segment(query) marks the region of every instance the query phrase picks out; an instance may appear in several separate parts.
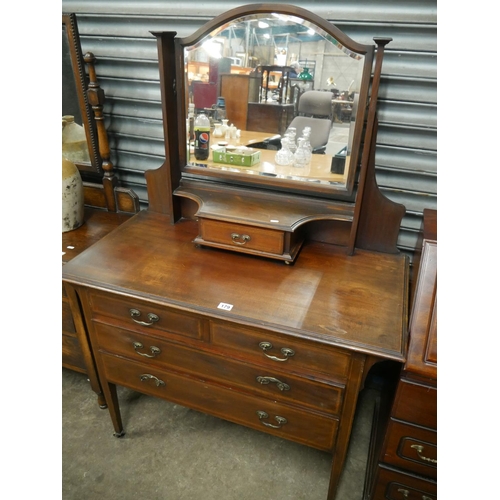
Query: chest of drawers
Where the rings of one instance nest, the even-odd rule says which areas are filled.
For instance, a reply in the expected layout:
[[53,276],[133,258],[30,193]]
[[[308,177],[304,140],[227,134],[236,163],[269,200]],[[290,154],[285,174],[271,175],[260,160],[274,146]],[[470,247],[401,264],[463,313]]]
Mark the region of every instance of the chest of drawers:
[[397,385],[393,402],[387,418],[382,417],[375,427],[373,445],[375,461],[368,470],[365,500],[401,500],[406,499],[437,500],[437,301],[436,297],[437,285],[437,250],[436,213],[432,211],[424,214],[423,244],[421,254],[418,258],[418,272],[416,277],[410,323],[410,340],[408,358]]
[[406,355],[407,260],[403,256],[362,252],[350,258],[334,246],[318,243],[307,243],[294,266],[220,250],[195,248],[190,242],[197,231],[197,223],[186,221],[171,226],[161,214],[142,212],[64,267],[64,280],[68,293],[76,295],[80,306],[74,313],[79,315],[88,336],[116,435],[124,434],[116,391],[117,384],[243,425],[331,453],[333,457],[329,497],[333,499],[347,449],[358,394],[369,369],[376,361],[384,359],[404,360]]

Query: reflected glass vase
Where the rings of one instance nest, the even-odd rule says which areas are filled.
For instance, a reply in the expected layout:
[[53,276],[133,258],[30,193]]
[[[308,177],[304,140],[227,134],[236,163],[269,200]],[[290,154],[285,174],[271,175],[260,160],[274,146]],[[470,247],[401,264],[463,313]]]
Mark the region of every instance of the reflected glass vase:
[[282,138],[281,143],[282,146],[280,150],[278,150],[275,156],[275,163],[279,165],[285,166],[291,164],[293,160],[293,153],[290,151],[288,138],[286,136]]

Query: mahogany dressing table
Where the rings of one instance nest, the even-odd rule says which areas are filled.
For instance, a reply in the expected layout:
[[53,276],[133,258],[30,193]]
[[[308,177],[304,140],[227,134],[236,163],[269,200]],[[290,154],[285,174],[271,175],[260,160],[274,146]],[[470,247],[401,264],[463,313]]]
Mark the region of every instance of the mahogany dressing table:
[[[166,155],[165,163],[159,169],[147,172],[149,206],[63,266],[63,279],[80,338],[85,340],[93,356],[116,436],[125,435],[116,390],[117,384],[333,454],[328,500],[334,499],[347,450],[358,394],[371,367],[380,360],[406,361],[409,260],[396,249],[396,240],[404,208],[382,196],[375,182],[374,159],[376,128],[376,101],[385,40],[377,40],[374,77],[370,76],[375,48],[357,44],[330,23],[299,7],[260,4],[236,8],[218,17],[190,37],[179,39],[172,33],[154,33],[158,41]],[[186,159],[186,112],[185,51],[200,46],[207,36],[221,35],[233,23],[263,20],[272,21],[276,13],[292,27],[300,16],[300,31],[305,23],[328,40],[335,40],[347,57],[360,62],[360,79],[356,87],[357,113],[352,124],[346,179],[341,185],[317,182],[314,178],[276,180],[237,172],[207,171]],[[237,227],[243,229],[249,240],[233,238]],[[209,239],[215,235],[226,235],[222,243]],[[204,235],[207,223],[213,232]]]

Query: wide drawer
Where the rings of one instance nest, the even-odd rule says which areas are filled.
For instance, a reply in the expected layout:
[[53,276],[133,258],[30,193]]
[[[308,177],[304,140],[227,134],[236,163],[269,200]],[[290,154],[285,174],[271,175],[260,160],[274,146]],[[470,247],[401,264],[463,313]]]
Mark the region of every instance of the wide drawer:
[[110,355],[101,354],[108,382],[125,386],[143,393],[151,395],[240,424],[325,451],[331,451],[334,447],[339,420],[316,413],[302,410],[277,402],[242,393],[205,381],[160,369],[143,363],[134,362]]
[[336,415],[340,414],[343,397],[343,386],[334,385],[292,375],[276,367],[269,369],[233,360],[207,352],[168,342],[163,339],[144,335],[103,324],[96,324],[95,329],[100,349],[127,357],[135,361],[147,361],[151,366],[184,372],[205,380],[212,380],[231,388],[235,388],[264,397],[301,406],[305,406]]
[[211,343],[224,350],[233,358],[245,358],[266,366],[272,367],[281,366],[289,372],[294,372],[300,374],[321,375],[329,380],[343,383],[347,381],[350,364],[350,353],[333,347],[318,345],[311,342],[297,340],[283,335],[276,334],[263,330],[240,326],[224,322],[210,321]]
[[376,484],[373,494],[369,500],[437,500],[437,483],[432,480],[395,470],[389,469],[379,465],[377,471]]
[[392,413],[394,418],[433,429],[437,429],[437,389],[431,386],[424,385],[411,382],[405,379],[401,379],[398,385]]
[[383,453],[383,461],[391,465],[397,466],[412,472],[435,478],[437,477],[437,432],[392,420],[389,423]]
[[202,317],[166,306],[162,306],[133,298],[111,296],[104,294],[92,293],[90,298],[92,306],[93,321],[108,323],[127,328],[133,328],[135,331],[160,335],[167,333],[171,336],[201,340],[207,338],[208,324]]
[[243,249],[255,250],[267,253],[271,253],[281,255],[284,251],[284,232],[277,230],[261,228],[240,224],[217,221],[209,219],[199,218],[200,234],[204,241],[208,243],[211,242],[229,246],[238,249]]

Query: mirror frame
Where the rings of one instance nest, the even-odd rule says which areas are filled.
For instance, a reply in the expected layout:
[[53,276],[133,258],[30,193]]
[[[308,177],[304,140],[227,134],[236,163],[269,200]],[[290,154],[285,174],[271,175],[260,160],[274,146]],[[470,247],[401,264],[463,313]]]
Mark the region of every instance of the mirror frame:
[[[259,187],[292,193],[321,196],[332,199],[353,200],[355,182],[359,174],[362,154],[363,134],[369,100],[369,93],[375,46],[361,44],[353,40],[330,22],[300,7],[289,5],[261,4],[251,4],[238,7],[214,18],[191,35],[183,38],[175,38],[176,82],[178,121],[178,142],[179,146],[178,157],[181,178],[203,178],[232,184]],[[187,165],[185,121],[187,117],[184,49],[197,43],[215,29],[240,17],[257,14],[269,14],[276,13],[299,17],[317,26],[337,40],[348,49],[364,56],[364,62],[352,141],[352,148],[349,169],[345,185],[335,186],[294,180],[271,178],[224,171],[212,171],[198,167]]]
[[67,35],[72,69],[75,82],[77,97],[87,141],[90,159],[90,163],[84,162],[80,162],[76,163],[77,168],[83,172],[103,174],[102,161],[99,151],[97,131],[93,112],[87,96],[88,78],[86,74],[80,41],[79,33],[75,14],[71,13],[62,13],[62,26],[63,32]]

